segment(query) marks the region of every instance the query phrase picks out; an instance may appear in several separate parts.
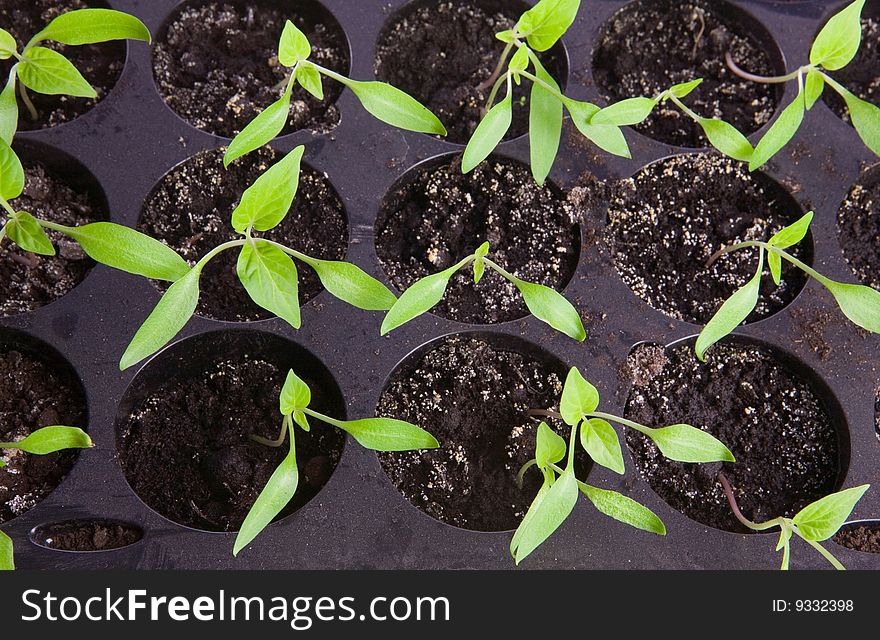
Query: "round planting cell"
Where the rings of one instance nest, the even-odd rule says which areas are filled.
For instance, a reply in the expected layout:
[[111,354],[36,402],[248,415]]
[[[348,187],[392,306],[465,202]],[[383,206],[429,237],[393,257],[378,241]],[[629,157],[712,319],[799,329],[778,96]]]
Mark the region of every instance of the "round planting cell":
[[[420,348],[396,368],[383,391],[376,413],[412,422],[431,432],[442,445],[436,450],[377,454],[387,475],[409,501],[430,516],[448,524],[479,531],[502,531],[516,528],[541,485],[540,474],[533,470],[525,474],[522,489],[517,485],[516,476],[522,465],[534,457],[538,420],[528,417],[528,409],[549,409],[558,402],[567,367],[542,349],[515,337],[495,334],[469,333],[442,337]],[[580,478],[588,468],[587,458],[578,458]],[[568,434],[559,422],[548,423],[567,439]]]
[[135,525],[119,521],[105,520],[69,520],[44,524],[34,528],[30,534],[31,541],[38,546],[58,551],[85,552],[107,551],[127,547],[141,540],[144,532]]
[[[17,141],[14,147],[24,166],[26,179],[23,194],[10,203],[16,210],[29,212],[35,217],[70,226],[75,226],[106,219],[108,207],[103,190],[92,174],[73,157],[57,149],[38,143]],[[56,250],[56,256],[46,256],[26,252],[18,248],[7,238],[0,245],[0,317],[31,311],[55,301],[68,293],[84,279],[94,264],[75,241],[55,231],[47,230],[47,234]]]
[[[344,402],[336,382],[323,364],[306,349],[273,334],[251,331],[220,331],[197,335],[176,344],[160,353],[139,373],[123,398],[116,422],[119,463],[133,491],[152,509],[177,524],[209,531],[237,531],[263,487],[289,450],[287,443],[276,449],[254,441],[252,435],[275,439],[280,430],[279,394],[285,378],[291,367],[311,388],[313,409],[344,420]],[[313,420],[311,432],[296,432],[296,447],[300,478],[296,495],[278,517],[289,515],[310,501],[328,481],[341,456],[345,438],[340,431]]]
[[806,505],[836,490],[845,473],[849,455],[849,439],[841,408],[823,382],[802,365],[768,346],[731,340],[715,345],[707,354],[705,364],[695,358],[692,339],[666,348],[642,344],[631,356],[635,382],[626,403],[625,417],[654,428],[683,422],[710,432],[726,445],[736,458],[736,463],[690,464],[670,461],[642,434],[629,430],[626,440],[638,469],[658,495],[678,511],[703,524],[730,531],[748,532],[733,516],[718,476],[722,470],[729,480],[743,514],[757,523],[781,516],[790,517]]
[[[875,105],[880,104],[880,4],[869,1],[863,9],[861,22],[862,26],[861,42],[858,53],[850,63],[840,70],[829,72],[830,75],[858,97]],[[844,101],[831,87],[826,87],[823,97],[829,107],[842,119],[849,121],[848,110]],[[835,8],[835,13],[846,6],[840,5]]]
[[838,544],[856,551],[871,553],[880,554],[880,520],[868,520],[849,523],[843,526],[833,539]]
[[846,259],[857,278],[866,285],[880,289],[880,163],[865,172],[851,190],[838,211],[838,228],[840,244]]
[[[223,169],[223,148],[202,152],[181,163],[162,178],[146,201],[138,228],[142,232],[159,239],[179,252],[190,264],[194,264],[211,250],[224,242],[243,237],[231,227],[232,213],[242,194],[260,175],[282,157],[272,149],[264,148]],[[297,193],[290,211],[281,223],[271,231],[253,235],[278,242],[316,258],[335,260],[344,258],[348,240],[348,228],[344,205],[326,176],[303,164]],[[200,281],[201,295],[198,311],[200,315],[223,321],[254,321],[269,318],[271,314],[254,304],[239,281],[236,272],[238,250],[232,249],[223,252],[206,266]],[[305,304],[323,290],[315,271],[298,261],[300,303]],[[168,283],[156,283],[163,289]]]
[[[466,144],[480,120],[492,87],[483,85],[491,77],[499,62],[505,45],[494,37],[496,33],[512,28],[521,14],[530,6],[521,0],[417,0],[407,4],[388,21],[379,36],[375,68],[377,78],[400,88],[416,98],[434,112],[448,129],[448,141]],[[540,56],[543,65],[563,88],[568,75],[567,58],[561,42]],[[522,135],[528,131],[528,108],[516,108],[508,139]],[[530,84],[525,82],[514,90],[514,103],[528,99]]]
[[[768,240],[776,231],[800,218],[804,212],[790,194],[770,177],[760,172],[749,173],[745,165],[713,153],[690,153],[654,162],[616,185],[609,204],[606,238],[619,276],[637,295],[654,308],[682,321],[705,324],[729,296],[753,277],[757,266],[757,249],[743,249],[722,256],[707,268],[707,261],[719,249],[747,240]],[[777,313],[795,298],[807,281],[807,276],[784,260],[782,282],[777,288],[765,265],[759,302],[747,321],[752,322]],[[808,264],[812,259],[812,244],[809,239],[787,250]]]
[[[73,367],[51,346],[27,334],[6,328],[0,328],[0,441],[14,442],[45,426],[64,425],[87,429],[88,419],[85,392]],[[13,449],[0,449],[0,458],[6,465],[0,468],[0,523],[6,522],[30,509],[51,493],[72,469],[78,454],[76,450],[68,450],[46,455],[33,455]]]
[[[377,255],[390,281],[402,292],[417,280],[450,267],[474,251],[485,241],[490,242],[490,258],[521,279],[563,290],[574,274],[579,260],[580,230],[576,220],[576,209],[559,189],[549,183],[541,188],[535,184],[528,167],[514,160],[494,156],[467,175],[461,173],[460,157],[446,155],[417,166],[396,183],[384,198],[376,223]],[[513,320],[526,316],[528,312],[515,286],[491,269],[487,269],[479,284],[474,285],[473,270],[465,267],[452,279],[443,300],[432,311],[442,317],[461,322],[488,324]]]
[[[761,24],[742,10],[724,1],[636,0],[615,13],[602,30],[593,57],[593,76],[595,83],[609,102],[637,96],[652,97],[676,84],[702,78],[702,84],[683,100],[702,117],[724,119],[748,136],[770,121],[779,103],[781,90],[772,86],[750,82],[733,74],[726,65],[725,54],[729,53],[738,66],[754,74],[772,76],[785,71],[782,56],[771,35]],[[698,125],[670,103],[658,107],[649,119],[634,128],[642,133],[661,142],[687,147],[705,147],[709,145]]]
[[[65,123],[89,111],[112,90],[121,74],[126,58],[126,45],[124,41],[117,41],[88,45],[69,46],[47,41],[39,45],[59,52],[69,59],[96,91],[97,99],[91,99],[59,95],[45,95],[29,90],[28,94],[37,113],[35,119],[19,97],[19,129],[26,131],[47,128]],[[0,5],[0,25],[14,36],[20,50],[35,35],[57,16],[68,11],[90,8],[109,8],[106,2],[87,0],[4,0]],[[0,73],[5,82],[14,59],[0,61]]]
[[[349,73],[350,55],[347,39],[339,23],[318,1],[306,0],[291,3],[280,0],[192,0],[181,4],[159,31],[153,51],[153,72],[160,94],[171,109],[192,125],[215,135],[233,137],[257,115],[282,95],[290,71],[277,61],[278,43],[286,20],[292,21],[308,38],[312,47],[311,61],[344,75]],[[293,89],[290,118],[282,134],[306,128],[322,132],[332,129],[339,121],[339,112],[335,103],[342,91],[342,85],[334,81],[324,81],[324,100],[319,101],[298,85]]]

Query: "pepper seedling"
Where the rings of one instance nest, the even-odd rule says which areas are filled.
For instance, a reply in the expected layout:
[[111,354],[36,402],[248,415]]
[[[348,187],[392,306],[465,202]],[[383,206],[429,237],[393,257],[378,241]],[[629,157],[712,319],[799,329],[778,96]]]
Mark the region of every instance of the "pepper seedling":
[[781,84],[797,80],[798,91],[797,96],[781,113],[777,119],[755,147],[753,155],[749,159],[750,171],[761,167],[782,149],[794,136],[803,121],[806,112],[812,108],[821,96],[827,84],[836,91],[846,103],[853,125],[863,142],[874,153],[880,157],[880,108],[857,97],[826,73],[839,70],[847,66],[857,54],[861,44],[861,13],[866,0],[855,0],[830,19],[817,36],[810,50],[809,63],[784,76],[764,77],[751,74],[739,68],[728,53],[726,57],[727,65],[734,73],[747,80],[768,84]]
[[707,267],[723,255],[737,250],[758,248],[758,266],[754,276],[726,300],[702,330],[696,342],[695,350],[699,360],[704,360],[705,352],[714,344],[734,331],[753,311],[757,303],[764,269],[765,257],[774,281],[778,286],[781,282],[781,265],[783,259],[792,264],[817,281],[830,291],[844,315],[855,324],[873,333],[880,333],[880,292],[867,286],[836,282],[824,276],[802,261],[787,253],[785,249],[801,242],[808,232],[814,213],[809,212],[801,218],[778,232],[767,241],[745,241],[723,248],[710,257]]
[[486,241],[473,253],[452,266],[438,273],[427,276],[411,285],[390,308],[381,326],[381,336],[430,310],[442,299],[451,278],[462,269],[473,263],[474,283],[479,283],[487,266],[515,285],[532,315],[559,331],[578,341],[585,341],[586,333],[579,315],[571,303],[563,296],[552,288],[539,284],[527,282],[518,278],[500,266],[489,258],[490,245]]
[[311,45],[304,33],[288,20],[285,25],[279,43],[278,62],[290,70],[282,96],[252,120],[231,142],[224,156],[224,165],[228,166],[234,160],[251,152],[266,144],[281,133],[289,117],[292,91],[296,83],[320,101],[324,98],[322,76],[335,80],[349,88],[368,112],[381,121],[401,129],[445,136],[447,132],[440,120],[428,109],[406,93],[386,83],[375,81],[359,81],[353,80],[309,60],[312,50]]
[[281,430],[277,440],[270,440],[257,436],[250,436],[254,440],[269,447],[281,447],[287,438],[289,442],[289,452],[270,478],[246,517],[234,543],[233,556],[237,554],[262,532],[292,499],[298,486],[299,474],[296,457],[295,434],[297,426],[307,433],[310,429],[309,417],[345,431],[365,448],[377,451],[402,451],[437,448],[439,444],[431,434],[417,426],[401,420],[380,417],[348,421],[335,419],[310,409],[311,389],[292,369],[287,376],[280,395]]
[[293,257],[314,270],[326,290],[338,299],[360,309],[372,311],[388,311],[398,300],[387,287],[351,263],[314,258],[276,242],[254,236],[254,232],[266,232],[278,226],[288,214],[294,200],[298,187],[303,146],[299,146],[268,169],[244,192],[232,215],[232,227],[241,237],[224,243],[211,250],[192,267],[185,264],[184,272],[168,289],[135,335],[122,357],[119,368],[125,369],[152,355],[176,336],[195,312],[199,299],[199,280],[204,267],[222,252],[232,249],[240,249],[237,265],[237,276],[254,303],[284,320],[297,330],[301,325],[297,270]]
[[107,9],[80,9],[61,14],[52,20],[46,27],[31,38],[20,52],[12,34],[0,28],[0,61],[15,57],[17,61],[11,68],[5,87],[0,94],[0,138],[11,144],[18,125],[19,113],[16,95],[16,88],[32,119],[36,120],[39,115],[28,94],[28,89],[42,94],[63,95],[93,99],[97,97],[97,93],[70,60],[58,51],[39,45],[44,42],[51,41],[66,45],[87,45],[115,40],[130,39],[151,42],[150,32],[140,20],[123,12]]
[[[90,448],[94,446],[89,436],[79,428],[66,426],[47,426],[34,431],[21,440],[14,442],[0,442],[0,450],[15,450],[36,455],[45,455],[68,449],[80,448],[78,449]],[[0,531],[0,570],[14,570],[13,542],[8,535]],[[0,468],[6,466],[6,462],[0,458]]]
[[[571,368],[564,384],[558,412],[545,410],[531,410],[529,414],[560,419],[571,428],[568,444],[544,422],[540,423],[537,435],[535,458],[526,463],[519,472],[519,480],[533,466],[538,468],[544,476],[543,484],[510,542],[510,551],[517,564],[544,542],[567,518],[574,509],[580,491],[603,514],[633,527],[659,535],[666,535],[665,525],[653,512],[636,501],[617,492],[598,488],[576,479],[574,462],[577,439],[595,463],[622,475],[626,470],[617,433],[610,423],[614,422],[636,430],[650,438],[668,459],[690,463],[704,463],[736,460],[726,446],[709,433],[683,423],[660,428],[653,428],[597,410],[600,400],[598,390],[581,375],[577,368]],[[568,454],[565,468],[557,466]]]
[[866,484],[837,492],[824,497],[804,507],[793,518],[779,517],[760,523],[755,523],[744,516],[738,506],[733,489],[723,473],[719,473],[719,478],[733,513],[738,521],[752,531],[760,532],[779,527],[780,535],[776,550],[783,552],[780,570],[788,570],[790,565],[790,543],[793,533],[816,549],[836,570],[845,570],[844,566],[825,548],[820,543],[833,537],[845,522],[858,502],[871,485]]

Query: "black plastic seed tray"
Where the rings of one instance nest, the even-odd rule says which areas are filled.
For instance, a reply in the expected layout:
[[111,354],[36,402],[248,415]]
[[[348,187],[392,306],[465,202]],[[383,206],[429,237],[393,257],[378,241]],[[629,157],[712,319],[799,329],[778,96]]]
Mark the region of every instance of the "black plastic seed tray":
[[[640,342],[673,343],[696,335],[700,327],[672,319],[640,300],[620,279],[601,240],[584,232],[579,267],[565,292],[583,314],[589,336],[584,344],[575,343],[532,318],[488,326],[464,325],[429,314],[381,339],[381,315],[352,310],[323,292],[303,308],[303,328],[296,332],[279,320],[231,324],[195,317],[159,361],[121,373],[116,365],[132,335],[160,297],[149,281],[97,266],[74,291],[46,307],[0,321],[5,341],[21,332],[56,348],[78,372],[88,397],[89,431],[97,447],[80,455],[74,469],[49,497],[2,528],[16,541],[16,561],[20,568],[476,568],[511,568],[509,532],[479,533],[442,524],[413,507],[388,480],[375,454],[349,441],[329,482],[307,506],[271,526],[236,560],[231,553],[235,534],[198,531],[172,523],[145,506],[128,485],[117,460],[116,422],[130,408],[121,401],[132,383],[135,391],[178,364],[210,357],[219,344],[241,345],[240,333],[260,332],[271,335],[246,337],[244,345],[284,338],[317,357],[335,377],[351,418],[372,415],[386,379],[407,355],[444,334],[486,330],[516,349],[522,340],[581,370],[599,387],[607,411],[622,415],[630,383],[620,373],[631,349]],[[87,114],[56,128],[18,134],[19,144],[39,143],[50,158],[56,149],[74,157],[91,172],[103,188],[112,221],[135,227],[147,196],[166,171],[197,153],[229,142],[191,127],[165,105],[154,83],[149,46],[129,43],[124,72],[110,95]],[[649,536],[581,507],[524,565],[529,568],[777,568],[774,535],[738,535],[698,524],[668,506],[641,479],[626,448],[627,474],[622,477],[594,466],[590,482],[625,492],[654,510],[668,526],[668,537]],[[823,358],[803,339],[808,328],[834,301],[812,281],[785,310],[739,329],[737,334],[780,349],[827,386],[829,407],[839,403],[844,433],[840,486],[875,483],[852,517],[869,518],[880,514],[879,442],[875,430],[875,400],[880,379],[880,341],[841,319],[822,330],[833,350]],[[284,151],[305,143],[307,164],[327,175],[346,206],[350,234],[347,259],[384,280],[374,247],[374,221],[382,198],[395,181],[422,161],[462,151],[462,146],[385,126],[365,114],[349,91],[338,100],[342,122],[328,134],[297,132],[274,141]],[[854,282],[837,240],[837,209],[866,165],[877,162],[850,127],[819,102],[795,140],[764,169],[792,191],[805,210],[814,209],[814,265],[833,279]],[[566,125],[562,150],[550,179],[562,188],[574,187],[585,174],[609,182],[630,176],[648,163],[690,150],[663,145],[634,132],[628,134],[634,159],[615,158],[586,147]],[[731,11],[748,13],[766,29],[790,67],[807,58],[810,39],[841,3],[731,1]],[[39,525],[77,519],[112,519],[142,527],[143,540],[125,548],[97,553],[58,552],[28,542],[29,533]],[[377,35],[404,0],[321,0],[348,36],[354,79],[372,79]],[[564,40],[568,61],[567,93],[575,98],[603,102],[592,82],[591,58],[600,28],[625,3],[618,0],[589,0]],[[138,15],[156,35],[178,3],[174,0],[110,0],[111,7]],[[880,556],[829,545],[848,568],[880,568]],[[501,154],[527,163],[529,142],[524,137],[502,144]],[[795,551],[794,567],[823,568],[826,562],[805,546]],[[193,337],[211,332],[227,332],[209,347]],[[582,225],[601,230],[605,221],[597,217]]]

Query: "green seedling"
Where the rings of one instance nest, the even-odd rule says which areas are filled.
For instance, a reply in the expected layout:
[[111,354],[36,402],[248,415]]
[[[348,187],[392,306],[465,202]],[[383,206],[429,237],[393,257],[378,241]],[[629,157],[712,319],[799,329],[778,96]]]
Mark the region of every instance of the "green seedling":
[[739,68],[728,53],[726,58],[729,68],[738,75],[750,81],[768,84],[778,84],[797,81],[798,95],[784,110],[756,146],[752,157],[748,159],[751,171],[761,167],[782,149],[795,135],[808,111],[815,105],[827,85],[839,94],[846,103],[853,125],[865,145],[876,155],[880,155],[880,108],[857,97],[826,73],[839,70],[847,66],[857,54],[861,43],[861,13],[866,0],[855,0],[829,20],[813,42],[808,63],[785,75],[774,77],[764,77],[751,74]]
[[585,340],[586,333],[579,315],[570,302],[559,293],[550,287],[521,280],[497,264],[488,257],[490,246],[486,241],[473,253],[447,269],[419,280],[410,286],[390,308],[381,326],[382,335],[429,311],[442,299],[451,278],[462,269],[473,263],[474,282],[478,283],[484,274],[487,266],[516,286],[529,310],[535,317],[579,342]]
[[287,20],[280,39],[278,57],[279,63],[290,70],[280,99],[268,107],[252,120],[231,142],[224,157],[224,163],[227,167],[234,160],[251,152],[266,144],[281,133],[289,117],[292,91],[297,83],[320,101],[324,98],[322,76],[335,80],[349,88],[368,112],[381,121],[401,129],[439,135],[446,135],[446,129],[433,113],[406,93],[386,83],[375,81],[357,81],[348,78],[309,60],[312,48],[306,36],[293,23]]
[[[67,449],[77,449],[90,448],[94,446],[88,434],[76,427],[60,426],[47,426],[33,432],[23,439],[15,442],[0,442],[0,450],[15,450],[36,455],[45,455]],[[0,570],[14,570],[13,542],[10,537],[0,530]],[[0,468],[6,466],[6,462],[0,458]]]
[[314,258],[276,242],[256,237],[253,233],[269,231],[281,223],[289,212],[297,191],[304,147],[300,145],[262,174],[243,194],[239,203],[232,213],[231,225],[241,237],[221,244],[210,251],[193,266],[186,265],[135,335],[121,359],[120,368],[125,369],[152,355],[173,339],[195,313],[199,299],[199,283],[202,272],[206,265],[224,251],[238,249],[237,277],[254,303],[284,320],[297,330],[301,325],[301,315],[298,297],[298,274],[294,258],[311,267],[329,293],[344,302],[363,310],[386,311],[393,307],[397,299],[387,287],[351,263]]
[[39,115],[28,94],[28,89],[42,94],[61,95],[94,99],[98,94],[67,57],[54,50],[40,45],[47,41],[68,45],[83,45],[125,39],[140,40],[148,43],[152,40],[149,31],[143,23],[134,17],[118,11],[106,9],[81,9],[59,15],[29,41],[20,51],[14,37],[7,31],[0,29],[0,61],[14,57],[17,61],[11,68],[5,87],[0,94],[0,137],[10,145],[18,127],[19,114],[16,89],[31,118],[36,120]]
[[233,554],[236,555],[262,532],[291,500],[295,494],[298,485],[299,473],[296,457],[295,434],[297,426],[307,433],[310,429],[309,417],[340,429],[350,435],[365,448],[377,451],[402,451],[437,448],[439,444],[431,434],[417,426],[404,421],[388,418],[372,418],[349,421],[335,419],[308,408],[311,401],[311,388],[291,370],[288,374],[280,395],[281,430],[277,440],[270,440],[257,436],[251,436],[256,441],[269,447],[281,447],[289,439],[289,452],[270,478],[246,517],[234,544]]
[[836,570],[845,570],[844,566],[824,547],[820,543],[833,537],[846,521],[857,503],[870,486],[866,484],[828,495],[804,507],[792,518],[778,517],[762,523],[755,523],[744,516],[738,506],[733,489],[724,475],[720,472],[719,476],[732,511],[737,520],[752,531],[762,532],[775,528],[780,528],[780,535],[776,550],[783,552],[780,570],[788,570],[790,565],[790,543],[793,533],[816,549]]
[[705,352],[714,344],[734,331],[750,314],[757,304],[764,268],[765,258],[774,281],[778,286],[781,282],[781,267],[783,259],[792,264],[822,285],[831,292],[844,315],[856,325],[873,333],[880,333],[880,292],[864,285],[840,283],[826,277],[784,250],[803,240],[809,229],[814,214],[810,212],[796,222],[780,230],[767,241],[745,241],[723,248],[710,257],[707,267],[723,255],[737,250],[758,248],[758,265],[755,275],[742,287],[735,292],[722,305],[702,330],[696,342],[695,349],[699,359],[704,360]]
[[[592,486],[576,478],[574,461],[577,439],[595,463],[623,475],[625,468],[619,438],[611,422],[632,428],[650,438],[667,458],[687,463],[734,462],[734,457],[726,447],[709,433],[683,423],[660,428],[652,428],[597,410],[600,400],[598,390],[584,378],[576,368],[571,368],[565,381],[558,411],[531,410],[530,415],[550,417],[561,420],[570,427],[569,444],[543,422],[539,425],[534,459],[526,463],[519,472],[519,480],[533,466],[543,474],[544,482],[509,544],[511,553],[518,564],[553,534],[574,509],[580,491],[603,514],[633,527],[659,535],[666,535],[665,525],[653,512],[634,500],[619,493]],[[568,455],[564,469],[557,465]]]

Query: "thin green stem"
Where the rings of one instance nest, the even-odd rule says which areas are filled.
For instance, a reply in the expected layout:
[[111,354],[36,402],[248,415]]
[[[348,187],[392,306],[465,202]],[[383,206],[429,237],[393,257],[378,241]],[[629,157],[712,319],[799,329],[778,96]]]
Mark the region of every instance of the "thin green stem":
[[711,256],[707,262],[707,268],[723,255],[740,249],[754,247],[778,254],[782,258],[794,265],[816,280],[825,285],[831,281],[813,268],[785,251],[766,242],[760,241],[745,241],[721,249]]
[[224,243],[216,247],[198,261],[194,268],[201,270],[215,257],[227,249],[244,246],[249,241],[245,238]]
[[22,101],[25,105],[29,112],[31,119],[35,121],[39,118],[39,114],[30,98],[30,97],[25,86],[19,81],[18,86],[19,91]]
[[550,410],[538,409],[531,409],[526,413],[530,416],[542,416],[562,420],[562,415],[558,412]]
[[811,540],[806,540],[807,543],[814,548],[833,566],[838,570],[845,570],[845,567],[835,558],[831,552],[824,548],[819,542]]
[[484,263],[504,277],[506,279],[514,283],[514,284],[520,279],[515,276],[493,261],[486,257],[484,257]]
[[573,472],[574,468],[574,455],[576,443],[576,437],[578,426],[579,425],[575,425],[571,427],[569,442],[568,459],[567,466],[567,470]]
[[347,86],[352,82],[352,80],[344,76],[322,66],[312,61],[308,62],[314,67],[322,74],[343,84]]
[[516,74],[526,78],[536,84],[537,84],[553,95],[562,102],[564,103],[569,99],[557,89],[528,71],[517,71]]
[[602,412],[592,412],[584,415],[584,419],[595,418],[599,418],[611,422],[615,422],[631,428],[642,433],[647,434],[655,429],[651,428],[615,415]]
[[499,90],[501,86],[506,81],[508,85],[508,91],[510,91],[510,81],[511,75],[509,71],[506,75],[500,78],[496,81],[482,110],[482,114],[483,118],[485,115],[493,106]]
[[753,82],[765,84],[775,84],[784,83],[794,79],[801,73],[813,69],[812,65],[806,65],[788,74],[780,76],[772,76],[768,77],[752,74],[741,69],[735,62],[728,51],[725,55],[725,61],[729,69],[736,75],[742,78]]
[[0,243],[1,245],[6,236],[6,230],[7,224],[4,224],[0,230]]
[[738,521],[749,529],[756,531],[763,531],[777,526],[782,527],[784,519],[780,517],[763,523],[756,523],[747,518],[742,514],[735,497],[732,488],[723,472],[718,474],[718,478],[721,483],[730,506],[731,510]]
[[285,441],[287,434],[290,429],[290,416],[284,416],[279,436],[273,440],[254,434],[250,435],[250,439],[258,443],[269,447],[276,448],[280,447]]
[[694,120],[698,122],[704,119],[688,107],[683,101],[673,94],[669,93],[667,95],[670,101],[672,102],[680,109],[689,117]]
[[498,64],[492,74],[482,83],[477,88],[478,92],[482,92],[495,84],[502,72],[507,59],[515,45],[514,43],[508,43],[504,49]]
[[8,212],[10,216],[16,215],[14,209],[5,198],[0,197],[0,206]]

